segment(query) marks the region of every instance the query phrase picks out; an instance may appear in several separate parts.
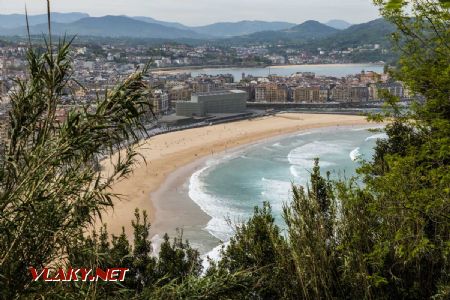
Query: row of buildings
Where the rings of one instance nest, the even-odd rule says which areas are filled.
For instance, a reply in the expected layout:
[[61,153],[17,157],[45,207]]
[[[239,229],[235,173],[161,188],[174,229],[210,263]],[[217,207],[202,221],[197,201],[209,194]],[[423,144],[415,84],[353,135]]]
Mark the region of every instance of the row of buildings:
[[400,98],[408,98],[409,94],[400,82],[391,81],[387,75],[369,71],[341,78],[318,76],[310,72],[297,73],[290,76],[271,76],[259,78],[243,75],[242,80],[235,82],[232,75],[219,75],[215,76],[207,75],[192,77],[188,74],[153,75],[148,79],[150,85],[154,88],[151,99],[156,112],[164,113],[175,107],[176,102],[190,101],[192,95],[224,90],[241,90],[246,92],[247,101],[252,102],[279,103],[325,103],[329,102],[350,103],[359,103],[382,100],[382,95],[380,91],[385,90]]
[[403,98],[407,95],[402,85],[397,82],[392,83],[375,83],[367,85],[341,84],[325,86],[317,85],[291,87],[274,83],[267,83],[254,86],[254,102],[274,102],[281,103],[285,102],[304,103],[346,102],[356,102],[379,101],[381,97],[380,90],[388,90],[392,95]]

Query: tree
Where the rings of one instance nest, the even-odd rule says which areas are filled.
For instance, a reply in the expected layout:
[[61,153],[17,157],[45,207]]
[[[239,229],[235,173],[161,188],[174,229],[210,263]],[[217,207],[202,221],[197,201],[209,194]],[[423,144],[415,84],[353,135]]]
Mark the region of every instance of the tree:
[[[385,129],[390,139],[377,143],[374,163],[364,166],[365,182],[374,197],[371,209],[378,211],[383,220],[378,229],[384,238],[384,243],[378,255],[384,258],[386,272],[384,277],[389,281],[386,288],[394,295],[401,295],[412,298],[449,297],[450,287],[448,255],[449,251],[450,225],[449,219],[450,211],[449,201],[450,195],[450,62],[449,1],[415,0],[417,1],[374,1],[380,6],[383,16],[397,26],[398,32],[394,37],[402,54],[397,71],[392,75],[404,82],[411,92],[424,100],[415,104],[409,112],[393,115],[393,122]],[[393,110],[398,112],[395,101],[392,101]]]
[[198,276],[201,274],[202,268],[201,260],[199,252],[191,248],[188,242],[183,242],[182,236],[182,232],[179,232],[179,236],[174,238],[171,245],[169,237],[166,233],[158,256],[158,262],[156,267],[156,271],[159,277],[163,279],[158,282],[159,286],[169,282],[177,281],[179,282],[183,279],[189,276]]
[[[29,75],[27,80],[16,80],[16,89],[11,96],[10,125],[7,141],[2,141],[0,160],[0,245],[0,290],[4,298],[12,298],[31,289],[28,269],[31,265],[36,268],[64,263],[66,255],[78,240],[80,229],[87,229],[94,219],[101,215],[101,211],[113,205],[113,199],[119,197],[110,191],[111,184],[131,173],[137,155],[134,144],[145,130],[140,118],[150,108],[146,98],[148,89],[143,80],[143,70],[134,74],[99,98],[94,106],[71,110],[64,121],[57,121],[58,106],[69,83],[73,83],[70,50],[71,42],[61,40],[56,47],[49,41],[45,52],[39,53],[30,46],[27,56],[29,67]],[[110,174],[105,174],[96,168],[103,157],[108,158],[119,149],[123,149],[113,161],[114,169]]]
[[281,298],[292,289],[285,289],[284,287],[289,285],[290,281],[285,276],[285,271],[277,263],[286,250],[285,241],[281,236],[279,227],[277,226],[271,212],[271,208],[269,203],[264,203],[262,208],[255,207],[254,214],[247,222],[236,226],[235,235],[231,238],[228,246],[222,250],[221,259],[218,264],[218,270],[209,270],[213,275],[217,272],[221,273],[230,274],[241,272],[245,272],[250,273],[253,281],[252,289],[248,291],[249,295],[252,293],[263,299],[276,299]]

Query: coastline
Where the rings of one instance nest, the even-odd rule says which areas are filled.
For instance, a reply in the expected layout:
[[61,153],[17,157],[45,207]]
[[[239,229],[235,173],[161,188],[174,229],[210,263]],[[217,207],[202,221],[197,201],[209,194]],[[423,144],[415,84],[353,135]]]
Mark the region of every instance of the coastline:
[[[108,224],[108,231],[113,234],[120,234],[124,225],[127,236],[132,237],[131,221],[134,217],[134,209],[146,210],[152,223],[151,234],[169,232],[172,237],[176,228],[169,228],[170,224],[177,223],[184,227],[199,229],[199,226],[206,224],[210,218],[186,195],[185,191],[178,190],[190,175],[198,169],[207,158],[220,153],[267,139],[299,131],[334,126],[347,126],[368,124],[365,117],[361,116],[290,113],[205,127],[173,132],[151,138],[142,142],[139,148],[139,152],[146,159],[147,165],[140,159],[140,164],[136,166],[133,173],[127,178],[113,185],[113,192],[123,195],[123,199],[114,202],[114,208],[106,211],[102,217],[102,222]],[[112,170],[108,159],[103,164],[105,171]]]
[[366,63],[334,63],[312,64],[294,64],[272,65],[219,65],[195,66],[189,66],[171,67],[150,69],[150,73],[159,74],[167,74],[172,75],[177,74],[188,73],[193,70],[202,70],[227,69],[252,68],[269,68],[280,69],[306,66],[310,67],[317,66],[323,66],[340,67],[343,65],[355,65],[353,66],[364,65],[383,66],[384,64],[380,62],[370,62]]

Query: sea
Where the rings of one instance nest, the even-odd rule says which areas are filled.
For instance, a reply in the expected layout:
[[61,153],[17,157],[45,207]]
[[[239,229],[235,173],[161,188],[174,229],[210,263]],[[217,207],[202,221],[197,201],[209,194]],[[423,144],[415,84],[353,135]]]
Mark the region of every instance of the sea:
[[[290,203],[292,199],[292,185],[307,186],[315,158],[319,158],[321,172],[324,176],[328,171],[332,180],[349,178],[356,175],[356,170],[363,160],[371,160],[377,140],[387,138],[382,127],[372,126],[354,126],[348,127],[338,126],[300,132],[286,136],[274,138],[254,144],[229,152],[217,155],[205,161],[203,166],[196,171],[187,179],[185,186],[189,197],[212,219],[201,229],[226,244],[234,232],[235,225],[247,221],[252,215],[256,206],[262,207],[263,202],[269,202],[277,224],[283,229],[285,225],[282,216],[283,205]],[[217,255],[220,246],[203,253],[213,258]],[[201,246],[202,241],[194,241],[193,245]]]
[[298,72],[313,72],[319,76],[345,77],[345,76],[359,73],[362,71],[373,71],[379,73],[383,73],[383,64],[366,63],[364,64],[321,64],[299,65],[288,65],[253,68],[215,68],[191,69],[181,70],[185,73],[191,73],[192,76],[203,75],[201,74],[209,75],[232,74],[236,82],[242,78],[242,74],[249,75],[256,77],[266,77],[270,75],[289,76]]

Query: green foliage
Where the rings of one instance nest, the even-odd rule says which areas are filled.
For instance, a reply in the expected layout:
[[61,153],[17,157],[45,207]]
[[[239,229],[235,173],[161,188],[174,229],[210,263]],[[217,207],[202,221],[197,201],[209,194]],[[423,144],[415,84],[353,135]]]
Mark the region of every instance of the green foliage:
[[[141,72],[134,74],[100,98],[94,107],[71,110],[66,120],[60,122],[57,118],[58,105],[71,79],[70,42],[61,41],[55,49],[50,44],[44,53],[38,53],[30,49],[28,53],[29,79],[16,81],[17,87],[11,96],[10,127],[7,141],[2,141],[0,161],[0,242],[0,289],[13,295],[29,285],[28,266],[39,268],[53,263],[73,246],[71,237],[77,236],[80,229],[85,228],[107,207],[112,205],[112,200],[118,196],[111,193],[110,188],[113,183],[130,172],[136,156],[132,142],[138,140],[139,132],[145,131],[139,119],[148,108],[145,99],[147,88],[143,82]],[[98,168],[100,157],[112,155],[119,147],[124,148],[124,155],[118,157],[113,171],[107,175],[101,173]]]
[[198,276],[201,274],[202,268],[200,256],[198,251],[191,248],[188,242],[183,242],[182,237],[182,232],[180,232],[179,237],[175,237],[172,244],[171,244],[167,233],[164,237],[164,241],[161,245],[160,252],[158,256],[158,262],[156,266],[156,271],[159,277],[164,277],[165,278],[157,283],[162,285],[169,282],[176,282],[177,279],[181,279],[190,276]]
[[139,212],[136,208],[135,215],[135,220],[131,222],[134,230],[133,262],[132,264],[133,267],[130,275],[134,280],[134,287],[138,292],[142,291],[143,287],[154,281],[154,274],[152,274],[157,260],[150,256],[152,249],[151,243],[148,239],[150,225],[148,222],[148,217],[146,212],[144,210],[142,224]]
[[[134,237],[133,247],[131,247],[124,233],[117,237],[112,234],[112,247],[107,241],[108,234],[105,227],[101,228],[98,241],[95,232],[87,240],[93,239],[95,242],[90,244],[84,248],[91,252],[97,260],[97,267],[109,268],[118,266],[131,269],[124,281],[117,287],[105,284],[103,290],[97,289],[96,297],[102,298],[106,295],[112,295],[116,297],[123,295],[140,297],[144,295],[152,295],[159,292],[159,288],[168,285],[182,284],[184,280],[190,277],[197,277],[201,274],[202,268],[200,256],[198,251],[191,248],[187,241],[183,241],[181,232],[174,240],[171,244],[168,235],[163,236],[165,237],[158,254],[154,255],[152,246],[149,237],[150,224],[147,218],[147,213],[143,211],[142,216],[137,209],[135,213],[135,218],[132,222]],[[77,261],[71,261],[72,265]]]
[[336,204],[331,187],[331,183],[320,175],[319,161],[317,158],[311,176],[311,188],[306,191],[301,187],[293,187],[293,201],[289,205],[285,205],[283,216],[288,228],[290,259],[295,267],[295,271],[293,274],[297,280],[302,294],[305,298],[330,298],[339,287],[335,285],[337,275],[336,262],[334,257],[336,244],[334,233],[336,220]]
[[248,291],[252,291],[255,278],[252,272],[248,271],[225,272],[215,271],[204,277],[189,277],[180,284],[172,282],[169,283],[149,294],[144,293],[142,296],[143,299],[150,299],[154,300],[165,299],[171,300],[180,299],[217,300],[225,300],[234,299],[238,300],[253,299],[259,299]]
[[232,274],[239,271],[251,270],[254,283],[254,293],[260,297],[267,299],[274,299],[283,297],[284,291],[283,287],[291,283],[284,278],[284,270],[277,265],[277,261],[279,261],[284,253],[286,242],[280,235],[280,229],[274,223],[274,219],[271,214],[271,209],[269,204],[265,203],[261,209],[255,208],[254,215],[247,223],[236,226],[235,234],[231,239],[228,246],[222,250],[222,258],[218,265],[218,269]]
[[449,217],[450,181],[450,97],[450,32],[448,28],[450,20],[448,1],[390,1],[386,4],[376,1],[382,8],[383,15],[397,26],[399,31],[396,36],[398,48],[402,54],[397,71],[392,74],[404,83],[413,93],[422,97],[424,101],[416,103],[407,115],[394,115],[393,122],[385,128],[390,139],[377,142],[374,164],[366,164],[362,170],[367,188],[375,197],[371,204],[373,210],[382,213],[384,222],[379,225],[380,234],[383,238],[384,253],[370,253],[381,258],[385,256],[385,268],[389,268],[391,274],[385,274],[385,278],[390,281],[390,288],[396,293],[412,298],[444,297],[449,295],[449,264],[448,260],[450,229]]

